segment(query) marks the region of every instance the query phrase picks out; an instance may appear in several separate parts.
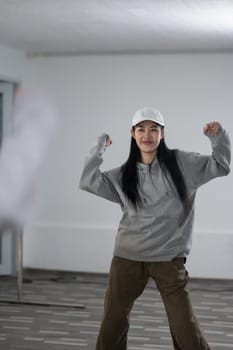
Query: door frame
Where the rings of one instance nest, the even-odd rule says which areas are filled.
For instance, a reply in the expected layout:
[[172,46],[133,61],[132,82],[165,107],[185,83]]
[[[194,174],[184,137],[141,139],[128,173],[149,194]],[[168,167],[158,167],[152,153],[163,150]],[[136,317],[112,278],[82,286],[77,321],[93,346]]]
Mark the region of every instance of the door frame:
[[[17,238],[12,229],[4,229],[0,232],[1,246],[1,252],[0,271],[0,275],[15,275],[17,270],[16,263],[16,252]],[[3,97],[3,103],[2,110],[3,108],[2,119],[2,140],[7,136],[11,134],[12,130],[12,111],[14,91],[17,86],[15,82],[9,81],[5,81],[0,79],[0,93]]]

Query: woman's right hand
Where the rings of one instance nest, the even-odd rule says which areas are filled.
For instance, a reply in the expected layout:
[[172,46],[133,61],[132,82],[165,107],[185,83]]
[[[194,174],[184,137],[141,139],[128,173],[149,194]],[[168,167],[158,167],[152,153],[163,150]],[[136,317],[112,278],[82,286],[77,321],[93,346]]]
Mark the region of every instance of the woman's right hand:
[[106,137],[105,146],[108,147],[112,144],[112,140],[111,140],[110,136],[108,136]]

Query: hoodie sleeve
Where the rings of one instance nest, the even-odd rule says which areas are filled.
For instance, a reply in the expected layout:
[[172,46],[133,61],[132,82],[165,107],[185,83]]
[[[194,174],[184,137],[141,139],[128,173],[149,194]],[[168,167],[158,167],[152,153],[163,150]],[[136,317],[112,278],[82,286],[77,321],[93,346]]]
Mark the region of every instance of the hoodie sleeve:
[[105,145],[106,139],[108,135],[103,133],[97,140],[96,145],[90,150],[89,154],[85,159],[84,166],[79,183],[79,188],[83,190],[104,198],[113,202],[119,203],[120,201],[119,196],[113,183],[110,179],[110,172],[101,172],[100,167],[103,161],[102,156],[104,152],[106,147]]
[[187,185],[195,190],[202,185],[215,178],[228,175],[230,172],[231,150],[231,146],[229,137],[226,131],[221,127],[220,128],[219,133],[215,136],[208,136],[210,140],[212,148],[212,155],[202,155],[198,153],[177,151],[178,160],[184,175]]

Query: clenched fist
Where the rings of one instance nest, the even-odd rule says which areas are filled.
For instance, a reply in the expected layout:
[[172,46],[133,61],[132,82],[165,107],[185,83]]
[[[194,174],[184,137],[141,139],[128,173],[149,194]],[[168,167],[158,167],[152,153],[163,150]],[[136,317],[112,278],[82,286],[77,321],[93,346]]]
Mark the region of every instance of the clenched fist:
[[207,136],[216,136],[218,134],[221,127],[220,123],[216,121],[211,122],[207,123],[203,129],[204,134]]
[[105,146],[107,147],[111,145],[112,144],[112,140],[111,140],[110,136],[108,136],[106,137]]

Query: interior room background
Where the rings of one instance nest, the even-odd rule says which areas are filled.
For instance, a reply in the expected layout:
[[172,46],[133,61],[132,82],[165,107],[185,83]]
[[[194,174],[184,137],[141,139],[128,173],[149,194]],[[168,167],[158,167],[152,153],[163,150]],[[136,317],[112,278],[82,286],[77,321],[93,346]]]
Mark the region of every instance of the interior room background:
[[[48,156],[48,162],[41,176],[40,187],[40,206],[32,222],[24,228],[24,267],[42,269],[107,273],[112,254],[114,242],[121,211],[117,205],[79,190],[78,183],[85,157],[100,134],[105,131],[111,135],[114,144],[105,153],[102,169],[106,170],[121,165],[126,159],[129,152],[131,119],[137,109],[144,106],[153,106],[158,108],[164,116],[166,122],[165,137],[169,147],[209,154],[211,150],[209,141],[203,134],[202,129],[207,121],[218,120],[226,128],[232,139],[233,133],[232,100],[233,83],[232,54],[183,54],[151,55],[106,55],[58,57],[28,57],[21,51],[0,47],[0,80],[19,82],[27,89],[40,88],[53,96],[59,111],[59,130]],[[232,216],[233,200],[233,173],[226,177],[214,180],[199,190],[196,201],[196,216],[193,240],[193,247],[187,263],[191,277],[220,278],[233,278],[233,220]]]

